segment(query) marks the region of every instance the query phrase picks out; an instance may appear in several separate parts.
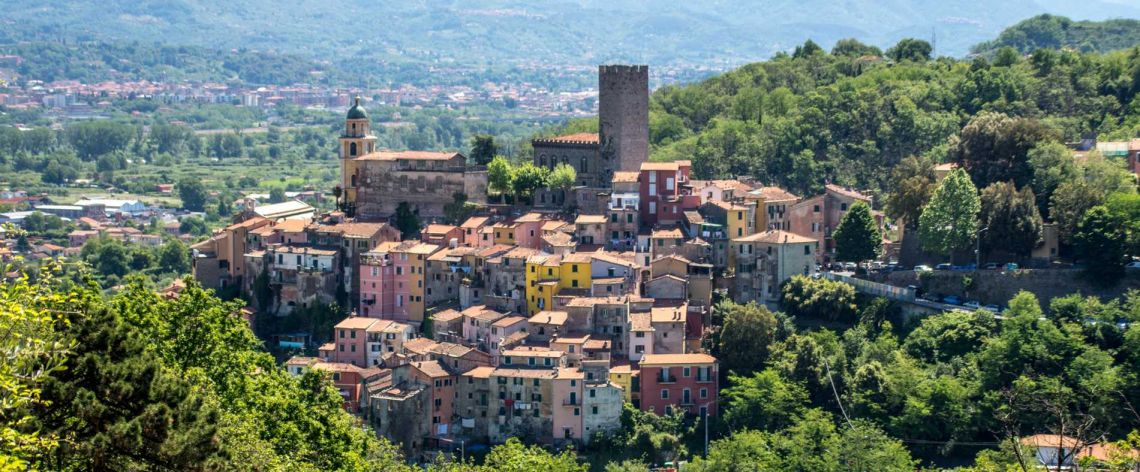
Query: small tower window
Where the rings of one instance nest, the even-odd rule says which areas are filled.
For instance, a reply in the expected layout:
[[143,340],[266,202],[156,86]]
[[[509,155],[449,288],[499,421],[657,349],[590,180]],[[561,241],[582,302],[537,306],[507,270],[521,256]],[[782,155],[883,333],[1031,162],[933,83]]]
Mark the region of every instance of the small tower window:
[[357,144],[355,143],[350,143],[349,152],[350,156],[356,156],[357,154]]

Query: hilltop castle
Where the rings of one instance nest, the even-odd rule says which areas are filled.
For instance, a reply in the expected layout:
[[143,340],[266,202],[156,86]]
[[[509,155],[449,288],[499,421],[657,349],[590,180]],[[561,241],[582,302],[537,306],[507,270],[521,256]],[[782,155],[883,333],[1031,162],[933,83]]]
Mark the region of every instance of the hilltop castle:
[[[468,165],[466,157],[458,152],[397,151],[377,150],[368,115],[358,100],[347,112],[345,126],[339,142],[344,209],[360,220],[380,220],[393,215],[399,203],[406,202],[422,217],[431,218],[443,216],[443,207],[452,201],[455,193],[464,193],[471,202],[482,203],[486,201],[487,174],[485,168]],[[584,133],[533,140],[533,164],[551,169],[562,163],[574,166],[578,177],[580,207],[588,209],[597,205],[592,196],[608,192],[615,172],[636,171],[648,157],[648,65],[601,65],[599,69],[599,133]],[[556,204],[553,192],[539,192],[537,203]]]

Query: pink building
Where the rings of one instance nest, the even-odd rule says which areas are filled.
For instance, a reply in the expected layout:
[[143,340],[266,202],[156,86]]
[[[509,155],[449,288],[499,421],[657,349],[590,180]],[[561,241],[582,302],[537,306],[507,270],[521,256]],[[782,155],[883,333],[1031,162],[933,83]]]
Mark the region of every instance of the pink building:
[[553,417],[553,435],[555,440],[562,440],[569,441],[583,438],[582,420],[584,375],[581,369],[564,367],[557,369],[557,375],[552,382],[553,399],[552,403]]
[[393,261],[391,257],[391,250],[398,246],[398,242],[389,242],[381,244],[372,250],[364,254],[361,259],[360,276],[360,314],[366,317],[381,317],[385,314],[391,314],[396,311],[395,296],[395,271]]
[[457,244],[462,243],[464,239],[464,230],[457,226],[438,224],[428,224],[421,232],[421,240],[427,243],[439,245],[445,247],[449,247],[450,241],[455,240]]
[[368,352],[367,339],[367,329],[379,321],[373,318],[350,316],[334,326],[334,339],[335,349],[332,355],[333,362],[345,363],[360,367],[369,367],[367,356]]
[[[788,210],[787,218],[790,223],[790,232],[819,240],[824,242],[820,249],[821,253],[817,255],[817,262],[830,262],[835,249],[832,234],[850,207],[857,201],[862,201],[871,206],[872,198],[855,190],[832,184],[826,184],[824,193],[813,197],[807,198],[791,206]],[[882,223],[882,213],[874,212],[876,220],[881,229]]]
[[667,413],[680,409],[690,414],[702,416],[706,413],[716,417],[718,393],[717,383],[718,373],[718,366],[716,358],[706,354],[647,354],[642,357],[640,364],[640,406],[642,410],[658,413]]
[[701,203],[700,195],[693,195],[689,182],[691,167],[691,161],[677,161],[673,162],[646,162],[641,165],[639,179],[640,215],[642,223],[651,227],[658,225],[674,225],[683,221],[683,211],[697,209]]

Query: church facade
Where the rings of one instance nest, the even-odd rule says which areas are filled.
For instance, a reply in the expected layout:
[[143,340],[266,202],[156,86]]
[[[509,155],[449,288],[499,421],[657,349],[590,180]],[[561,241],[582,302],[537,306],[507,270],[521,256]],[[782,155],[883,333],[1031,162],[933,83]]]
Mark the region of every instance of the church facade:
[[384,220],[393,215],[400,203],[406,203],[423,218],[443,217],[443,207],[453,201],[455,193],[462,193],[472,202],[485,202],[487,175],[485,169],[467,165],[467,157],[457,152],[403,151],[376,150],[376,137],[371,134],[370,121],[358,98],[347,114],[345,127],[339,143],[343,196],[346,211],[362,221]]

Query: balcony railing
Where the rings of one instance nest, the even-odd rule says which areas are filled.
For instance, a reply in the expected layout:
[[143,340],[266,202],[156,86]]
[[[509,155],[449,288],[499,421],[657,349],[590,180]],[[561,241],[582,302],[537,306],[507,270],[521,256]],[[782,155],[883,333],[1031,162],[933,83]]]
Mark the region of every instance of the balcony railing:
[[565,406],[578,406],[581,404],[580,400],[573,398],[565,398],[563,401],[562,405]]
[[657,375],[656,379],[658,383],[675,383],[677,380],[676,376],[672,375],[665,376],[661,375]]

